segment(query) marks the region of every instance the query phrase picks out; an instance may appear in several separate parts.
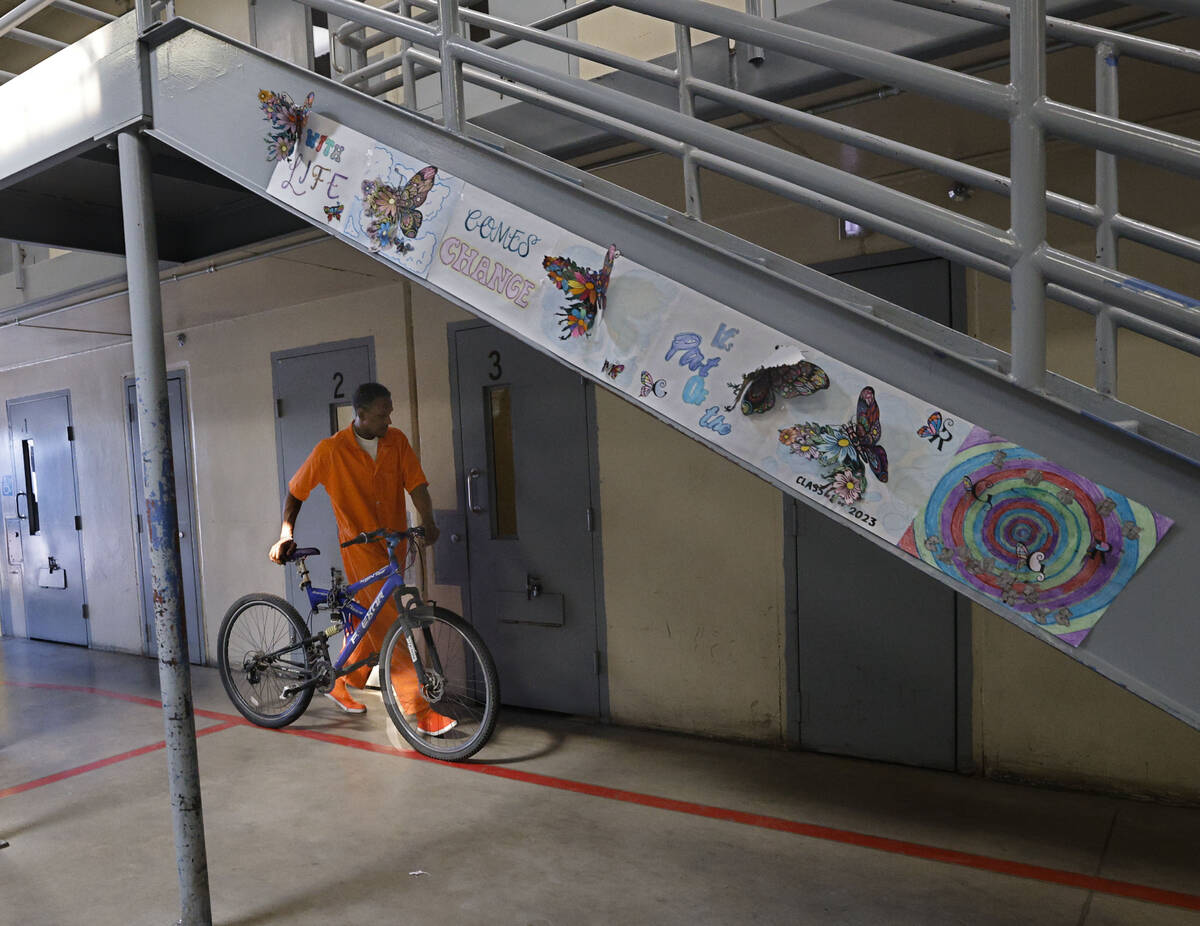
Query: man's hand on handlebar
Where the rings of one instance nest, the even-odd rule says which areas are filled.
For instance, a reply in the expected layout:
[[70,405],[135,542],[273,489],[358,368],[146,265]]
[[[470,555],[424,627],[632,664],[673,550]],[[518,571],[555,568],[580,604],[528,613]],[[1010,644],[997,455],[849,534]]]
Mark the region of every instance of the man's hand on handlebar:
[[296,548],[296,544],[294,540],[290,538],[282,538],[271,547],[268,555],[271,561],[280,565],[284,564]]
[[435,543],[440,534],[439,528],[433,523],[422,524],[420,529],[424,531],[424,536],[416,538],[425,545],[431,545]]

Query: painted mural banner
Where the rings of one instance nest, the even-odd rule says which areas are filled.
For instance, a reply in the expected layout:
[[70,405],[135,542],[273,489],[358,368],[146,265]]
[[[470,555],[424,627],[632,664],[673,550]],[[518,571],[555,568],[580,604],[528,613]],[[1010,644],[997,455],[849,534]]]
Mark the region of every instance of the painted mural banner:
[[268,159],[277,161],[267,192],[326,227],[437,287],[499,324],[817,505],[902,549],[1002,610],[1010,611],[1071,646],[1078,646],[1165,535],[1173,521],[973,423],[806,345],[639,263],[616,242],[591,242],[496,195],[311,111],[312,94],[301,104],[264,90],[258,99],[269,122]]

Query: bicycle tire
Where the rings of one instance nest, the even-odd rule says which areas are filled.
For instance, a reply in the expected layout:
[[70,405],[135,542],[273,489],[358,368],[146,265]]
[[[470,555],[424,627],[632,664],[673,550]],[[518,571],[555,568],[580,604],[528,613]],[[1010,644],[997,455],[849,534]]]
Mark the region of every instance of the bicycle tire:
[[405,613],[415,623],[414,636],[422,666],[431,681],[431,687],[420,692],[434,713],[457,721],[455,727],[441,735],[432,735],[419,729],[421,722],[429,716],[423,712],[407,715],[400,702],[396,682],[405,690],[404,676],[411,679],[414,663],[407,646],[402,617],[390,627],[383,641],[380,657],[380,689],[388,714],[402,736],[416,750],[427,757],[448,761],[461,761],[475,754],[486,744],[494,729],[499,709],[499,683],[494,661],[476,629],[455,613],[433,605],[421,605]]
[[309,636],[310,632],[304,621],[290,603],[280,597],[266,593],[253,593],[238,599],[225,614],[218,635],[218,667],[222,682],[231,701],[241,714],[256,725],[271,728],[281,728],[291,723],[304,713],[312,699],[313,688],[306,688],[288,698],[281,693],[286,684],[302,682],[312,677],[308,649],[299,646],[290,654],[268,666],[251,666],[255,655],[279,650],[291,643],[297,644]]

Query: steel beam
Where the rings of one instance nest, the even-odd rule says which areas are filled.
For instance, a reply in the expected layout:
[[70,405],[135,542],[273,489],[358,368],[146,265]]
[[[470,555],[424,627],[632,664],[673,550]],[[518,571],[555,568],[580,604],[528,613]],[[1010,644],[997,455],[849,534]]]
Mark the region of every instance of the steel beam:
[[212,926],[188,650],[183,603],[177,514],[154,213],[149,152],[145,140],[134,131],[124,131],[118,136],[131,326],[149,550],[169,784],[180,888],[182,926]]

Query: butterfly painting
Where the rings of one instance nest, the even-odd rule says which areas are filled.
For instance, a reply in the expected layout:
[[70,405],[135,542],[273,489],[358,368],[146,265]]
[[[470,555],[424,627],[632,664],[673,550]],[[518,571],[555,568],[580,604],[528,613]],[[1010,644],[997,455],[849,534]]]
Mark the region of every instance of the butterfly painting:
[[874,388],[868,386],[861,390],[857,404],[855,417],[844,428],[853,448],[857,465],[852,465],[860,475],[864,473],[863,463],[867,464],[879,481],[886,483],[888,479],[888,463],[886,451],[879,443],[882,433],[879,409],[876,401]]
[[602,367],[602,372],[614,380],[625,370],[625,364],[615,364],[605,360]]
[[777,394],[784,398],[807,396],[830,386],[829,377],[822,368],[808,361],[801,361],[795,364],[763,367],[746,375],[740,384],[728,383],[735,391],[733,402],[724,409],[730,412],[739,402],[743,415],[762,414],[774,407]]
[[435,183],[438,167],[426,166],[415,173],[403,187],[394,187],[379,179],[363,181],[362,188],[364,216],[370,220],[366,230],[371,242],[371,250],[385,250],[392,246],[399,254],[412,250],[412,246],[401,240],[416,238],[424,218],[420,210]]
[[325,205],[323,208],[327,222],[331,223],[335,220],[340,221],[344,210],[344,204],[338,203],[332,206]]
[[297,149],[301,133],[315,99],[315,93],[309,92],[302,104],[296,104],[287,93],[277,93],[260,88],[258,99],[265,118],[270,122],[272,132],[265,138],[267,145],[267,160],[272,161],[287,160]]
[[950,428],[954,423],[952,419],[944,418],[941,412],[935,410],[929,415],[927,424],[920,427],[917,432],[918,436],[929,440],[931,444],[936,442],[938,451],[942,450],[944,443],[953,437]]
[[840,426],[810,423],[798,425],[780,431],[779,440],[790,448],[791,452],[819,462],[826,469],[825,476],[831,480],[828,487],[833,500],[848,504],[861,498],[866,488],[865,472],[868,467],[881,483],[888,482],[888,461],[886,451],[880,443],[882,427],[874,389],[869,386],[861,389],[854,418]]
[[962,476],[962,483],[965,489],[977,500],[984,501],[986,506],[990,506],[992,502],[992,496],[990,493],[985,495],[981,494],[984,488],[983,484],[975,481],[968,475]]
[[647,371],[643,370],[640,375],[640,379],[641,385],[639,393],[640,397],[645,397],[651,394],[659,398],[665,397],[667,393],[666,388],[667,384],[665,379],[655,379],[652,374]]
[[568,298],[568,303],[556,314],[560,316],[561,340],[590,335],[605,308],[607,290],[614,261],[621,254],[614,244],[609,246],[601,268],[597,271],[584,267],[565,257],[547,255],[542,262],[549,278]]
[[1103,539],[1097,536],[1093,535],[1092,541],[1084,557],[1084,563],[1089,559],[1098,559],[1101,564],[1105,564],[1106,554],[1112,551],[1112,546]]

